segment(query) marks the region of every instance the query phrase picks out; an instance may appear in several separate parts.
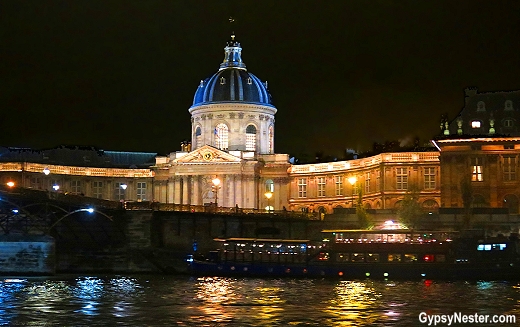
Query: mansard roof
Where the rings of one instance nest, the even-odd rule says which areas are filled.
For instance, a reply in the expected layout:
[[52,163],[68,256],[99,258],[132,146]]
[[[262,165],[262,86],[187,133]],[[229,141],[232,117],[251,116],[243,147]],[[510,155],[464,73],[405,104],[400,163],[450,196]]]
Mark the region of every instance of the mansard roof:
[[52,149],[37,149],[13,147],[0,147],[0,162],[28,162],[46,164],[75,166],[86,167],[101,167],[124,168],[148,168],[154,164],[157,153],[143,152],[108,151],[97,149],[93,147],[71,146],[60,146]]

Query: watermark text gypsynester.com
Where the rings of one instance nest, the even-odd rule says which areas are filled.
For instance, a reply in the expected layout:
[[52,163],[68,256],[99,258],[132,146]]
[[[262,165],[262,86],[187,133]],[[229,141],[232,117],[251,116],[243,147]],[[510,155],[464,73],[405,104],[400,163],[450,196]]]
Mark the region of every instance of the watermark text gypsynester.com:
[[419,315],[419,322],[423,324],[427,324],[429,326],[445,325],[450,326],[453,324],[467,323],[480,324],[499,324],[516,324],[516,316],[503,314],[504,315],[496,315],[480,314],[476,313],[472,314],[464,314],[460,312],[454,312],[451,314],[428,314],[425,312],[421,312]]

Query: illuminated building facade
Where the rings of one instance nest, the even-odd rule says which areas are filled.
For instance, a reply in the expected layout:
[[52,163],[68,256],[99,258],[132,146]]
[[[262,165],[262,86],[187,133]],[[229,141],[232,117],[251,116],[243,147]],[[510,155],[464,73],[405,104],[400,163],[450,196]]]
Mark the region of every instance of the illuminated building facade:
[[191,143],[183,145],[182,150],[165,156],[149,153],[102,151],[90,149],[58,149],[43,151],[4,148],[0,156],[0,176],[2,184],[14,180],[18,185],[53,191],[55,186],[60,186],[58,191],[111,200],[148,201],[195,206],[216,205],[220,207],[302,211],[326,213],[334,213],[336,209],[353,207],[361,192],[363,207],[374,209],[397,209],[406,193],[416,192],[420,206],[426,211],[434,211],[441,207],[462,207],[460,179],[466,174],[472,179],[473,206],[508,207],[512,213],[518,213],[520,189],[518,170],[520,147],[518,107],[520,103],[520,91],[503,93],[479,93],[473,89],[466,90],[466,103],[460,114],[452,121],[444,120],[441,124],[442,137],[434,141],[438,151],[384,153],[366,158],[337,162],[297,165],[290,164],[288,154],[275,154],[274,141],[276,107],[272,103],[267,84],[248,71],[241,57],[242,48],[233,36],[224,49],[224,59],[216,73],[198,84],[190,111],[191,117]]
[[511,214],[519,214],[520,179],[518,173],[518,168],[520,152],[520,115],[519,111],[520,99],[520,91],[479,93],[476,89],[466,89],[465,106],[456,118],[450,122],[446,121],[441,122],[443,136],[434,142],[440,152],[440,161],[442,186],[441,191],[441,207],[463,207],[462,195],[465,179],[468,185],[465,190],[472,198],[471,207],[477,207],[508,208]]

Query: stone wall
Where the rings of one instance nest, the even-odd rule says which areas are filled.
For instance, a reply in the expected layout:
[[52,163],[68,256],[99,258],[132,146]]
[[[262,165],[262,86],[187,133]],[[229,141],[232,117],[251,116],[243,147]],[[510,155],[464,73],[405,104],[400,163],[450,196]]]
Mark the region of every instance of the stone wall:
[[5,275],[51,275],[55,273],[55,246],[54,239],[49,236],[44,236],[28,235],[24,236],[10,235],[0,235],[0,274]]

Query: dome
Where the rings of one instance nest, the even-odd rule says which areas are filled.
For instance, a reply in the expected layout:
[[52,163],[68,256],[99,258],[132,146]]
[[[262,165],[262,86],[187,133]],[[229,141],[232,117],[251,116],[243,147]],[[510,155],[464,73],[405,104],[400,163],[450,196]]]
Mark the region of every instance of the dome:
[[267,88],[267,82],[263,82],[254,75],[248,72],[241,58],[241,48],[240,43],[234,40],[234,35],[232,35],[232,40],[228,42],[225,48],[225,56],[224,60],[220,65],[219,71],[212,76],[200,82],[199,86],[195,94],[192,107],[208,104],[226,102],[237,102],[258,104],[272,106],[271,101],[271,97]]

